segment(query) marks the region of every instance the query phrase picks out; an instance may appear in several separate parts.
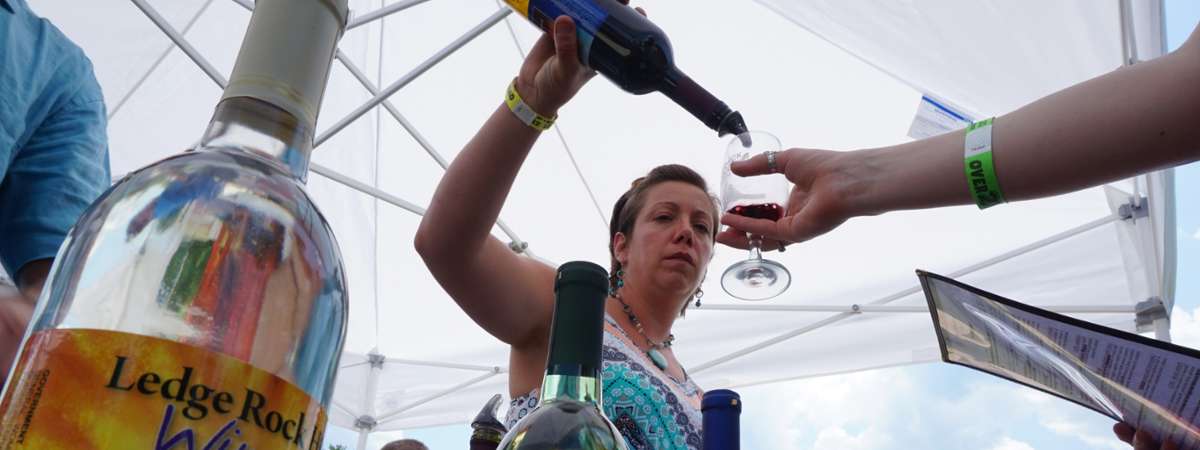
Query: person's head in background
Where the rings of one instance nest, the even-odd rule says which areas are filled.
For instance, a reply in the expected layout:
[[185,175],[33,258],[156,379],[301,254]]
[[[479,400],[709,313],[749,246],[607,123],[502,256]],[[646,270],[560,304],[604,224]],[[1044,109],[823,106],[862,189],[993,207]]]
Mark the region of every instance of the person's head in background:
[[413,439],[402,439],[390,442],[383,446],[381,450],[429,450],[429,448],[420,441]]

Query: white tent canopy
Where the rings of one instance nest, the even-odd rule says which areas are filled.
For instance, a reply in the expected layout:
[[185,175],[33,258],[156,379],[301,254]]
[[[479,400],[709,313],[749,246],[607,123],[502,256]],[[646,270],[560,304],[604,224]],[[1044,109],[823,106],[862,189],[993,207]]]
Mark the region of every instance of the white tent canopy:
[[[343,37],[318,125],[319,135],[344,122],[346,127],[320,142],[308,188],[336,232],[349,274],[352,319],[331,413],[332,423],[366,432],[465,422],[492,393],[506,393],[507,348],[474,325],[434,282],[413,250],[412,237],[445,165],[494,108],[538,32],[495,0],[351,0],[353,27]],[[726,297],[714,276],[745,253],[721,247],[712,262],[703,305],[676,323],[677,354],[701,387],[734,387],[819,375],[937,360],[936,340],[913,270],[919,268],[949,275],[1005,296],[1118,328],[1134,331],[1137,310],[1165,339],[1168,323],[1156,301],[1170,309],[1174,272],[1174,245],[1170,171],[1044,200],[1015,203],[981,212],[972,207],[896,213],[852,220],[828,235],[776,255],[795,274],[791,290],[772,301],[750,304]],[[672,38],[680,67],[744,115],[751,127],[772,131],[788,145],[847,150],[902,142],[922,94],[975,118],[998,115],[1065,86],[1163,52],[1161,1],[1019,0],[872,2],[759,0],[638,1]],[[108,103],[113,172],[123,174],[191,146],[200,137],[235,57],[252,5],[249,0],[115,0],[60,2],[34,0],[31,7],[53,21],[90,54]],[[494,235],[550,262],[585,259],[606,265],[606,218],[612,203],[633,179],[659,163],[678,162],[694,167],[716,185],[724,142],[660,95],[631,97],[599,78],[562,111],[558,127],[540,140],[513,188]],[[379,89],[387,87],[385,108],[363,108]],[[374,11],[397,11],[381,21]],[[187,53],[162,32],[170,30]],[[366,114],[346,121],[357,108]]]

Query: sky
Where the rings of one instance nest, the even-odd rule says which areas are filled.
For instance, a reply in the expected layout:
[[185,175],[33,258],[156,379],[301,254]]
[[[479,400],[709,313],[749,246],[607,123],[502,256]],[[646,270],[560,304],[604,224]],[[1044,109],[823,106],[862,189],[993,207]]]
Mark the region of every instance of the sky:
[[[994,450],[1129,449],[1111,434],[1111,420],[1092,411],[1042,393],[965,368],[943,364],[926,364],[781,383],[739,390],[746,406],[742,418],[743,448],[793,450],[904,450],[918,448],[933,450],[968,449]],[[1191,197],[1200,191],[1200,162],[1176,168],[1177,229],[1177,283],[1172,328],[1175,343],[1200,349],[1200,278],[1183,276],[1200,272],[1200,206]],[[400,436],[420,439],[434,449],[464,448],[470,429],[463,425],[414,430],[403,433],[375,433],[368,443],[368,448],[375,449]],[[1200,22],[1200,0],[1166,0],[1168,48],[1175,49]],[[326,439],[326,445],[340,444],[354,448],[355,433],[331,427]]]

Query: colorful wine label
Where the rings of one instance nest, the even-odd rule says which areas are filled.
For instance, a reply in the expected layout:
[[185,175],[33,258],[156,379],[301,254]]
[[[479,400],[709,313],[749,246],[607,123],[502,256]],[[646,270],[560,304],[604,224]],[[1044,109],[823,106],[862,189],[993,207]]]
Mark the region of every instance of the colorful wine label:
[[608,17],[608,12],[591,0],[505,0],[506,3],[516,11],[544,30],[549,30],[552,23],[557,17],[565,15],[570,17],[575,21],[579,43],[581,61],[588,64],[588,54],[593,40],[600,26]]
[[529,0],[505,0],[505,3],[509,5],[510,7],[523,16],[528,18],[528,10]]
[[232,357],[182,343],[121,332],[81,329],[36,331],[27,341],[13,378],[0,405],[0,449],[78,449],[225,450],[320,449],[327,415],[318,402],[290,382]]

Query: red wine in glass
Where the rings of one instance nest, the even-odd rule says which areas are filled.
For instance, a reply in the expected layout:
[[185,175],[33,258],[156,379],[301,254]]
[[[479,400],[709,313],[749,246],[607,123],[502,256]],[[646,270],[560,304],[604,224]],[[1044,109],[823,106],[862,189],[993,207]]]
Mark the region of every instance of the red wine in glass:
[[769,203],[765,204],[759,204],[741,205],[735,206],[727,211],[728,213],[756,219],[765,219],[773,221],[777,221],[783,217],[784,210],[781,205],[774,203]]
[[[741,177],[732,173],[731,164],[768,151],[777,151],[782,148],[779,139],[769,133],[758,131],[750,131],[752,146],[748,148],[733,138],[726,143],[725,162],[721,180],[721,201],[728,213],[754,219],[763,219],[777,222],[784,216],[792,186],[783,175],[777,174],[767,176]],[[724,291],[734,298],[750,301],[766,300],[780,295],[790,286],[792,278],[787,268],[777,261],[762,258],[762,237],[746,232],[746,242],[749,253],[748,258],[730,265],[721,275],[721,285]]]

